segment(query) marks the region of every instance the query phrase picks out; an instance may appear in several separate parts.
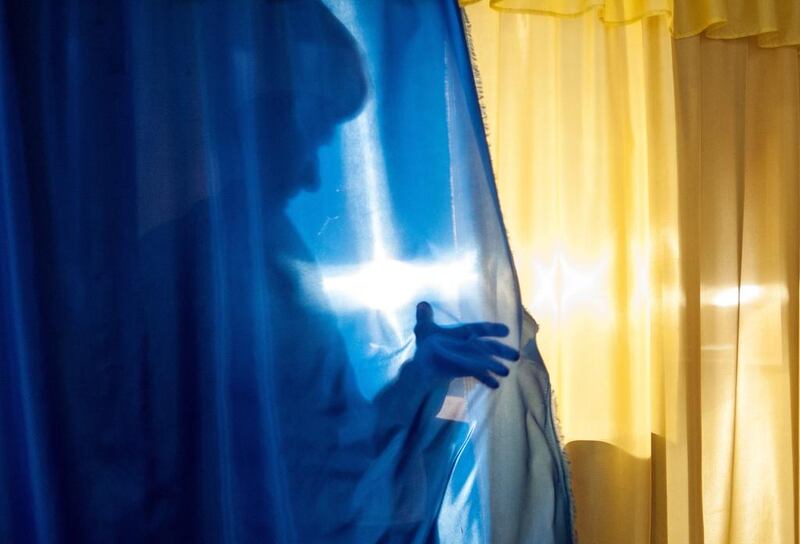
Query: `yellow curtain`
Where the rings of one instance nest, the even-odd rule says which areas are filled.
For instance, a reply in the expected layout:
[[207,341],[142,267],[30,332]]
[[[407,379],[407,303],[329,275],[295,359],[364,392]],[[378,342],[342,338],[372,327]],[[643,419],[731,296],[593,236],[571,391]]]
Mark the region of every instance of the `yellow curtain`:
[[794,49],[761,50],[751,39],[725,42],[697,37],[675,43],[681,250],[688,333],[687,360],[692,363],[697,386],[691,392],[700,429],[703,522],[706,542],[767,543],[797,543],[798,319],[800,178],[798,167],[800,94],[798,90],[798,55]]
[[[674,41],[680,8],[658,2],[500,1],[473,4],[467,8],[499,193],[526,306],[541,324],[540,345],[551,372],[566,449],[571,461],[578,536],[583,543],[789,543],[798,541],[798,394],[800,215],[800,89],[796,48],[763,49],[758,42],[792,34],[764,30],[751,39],[720,41],[701,36]],[[703,28],[723,30],[722,10],[738,22],[745,2],[694,2],[693,20],[707,21]],[[791,3],[763,2],[784,10]]]

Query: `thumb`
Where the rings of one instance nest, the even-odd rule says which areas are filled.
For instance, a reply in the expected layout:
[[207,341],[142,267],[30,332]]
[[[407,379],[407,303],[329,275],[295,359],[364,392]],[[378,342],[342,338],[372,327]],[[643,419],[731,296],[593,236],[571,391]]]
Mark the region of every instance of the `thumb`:
[[433,316],[433,308],[428,302],[424,301],[418,304],[416,308],[416,325],[414,328],[414,332],[418,345],[426,338],[438,330],[438,326],[434,323]]

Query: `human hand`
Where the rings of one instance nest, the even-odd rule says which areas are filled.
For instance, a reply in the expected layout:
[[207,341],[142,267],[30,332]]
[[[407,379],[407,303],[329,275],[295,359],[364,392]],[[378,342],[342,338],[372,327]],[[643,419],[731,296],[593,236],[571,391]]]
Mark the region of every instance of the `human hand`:
[[426,302],[422,302],[417,305],[415,333],[417,349],[413,359],[431,379],[444,381],[459,377],[471,377],[475,378],[490,388],[496,388],[500,385],[496,376],[507,376],[510,370],[496,358],[514,361],[519,360],[519,351],[487,337],[499,338],[508,336],[509,330],[507,326],[501,323],[483,322],[471,323],[453,327],[443,327],[436,324],[433,319],[433,308]]

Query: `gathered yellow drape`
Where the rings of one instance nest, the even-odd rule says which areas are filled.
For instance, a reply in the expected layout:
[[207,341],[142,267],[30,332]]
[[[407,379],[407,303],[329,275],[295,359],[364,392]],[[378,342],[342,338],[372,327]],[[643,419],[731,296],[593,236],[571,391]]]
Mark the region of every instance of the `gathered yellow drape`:
[[[800,257],[800,90],[797,48],[761,48],[767,39],[790,36],[796,30],[748,32],[758,37],[721,41],[702,36],[673,40],[685,22],[707,12],[707,34],[724,28],[716,14],[725,9],[731,20],[751,22],[736,2],[694,2],[692,17],[681,16],[680,4],[661,9],[657,2],[603,1],[600,19],[592,1],[493,1],[500,11],[483,2],[466,8],[481,83],[490,144],[500,198],[526,306],[541,324],[540,346],[551,373],[566,450],[571,460],[578,538],[582,543],[798,543],[798,381]],[[787,10],[793,2],[760,2]]]
[[[776,47],[790,45],[800,45],[800,3],[795,0],[487,0],[492,8],[499,11],[514,13],[534,13],[568,17],[580,16],[589,11],[596,11],[598,19],[607,24],[626,24],[652,15],[665,15],[675,38],[690,36],[704,32],[707,37],[728,39],[749,36],[758,36],[759,44],[764,47]],[[465,6],[481,0],[459,0]]]

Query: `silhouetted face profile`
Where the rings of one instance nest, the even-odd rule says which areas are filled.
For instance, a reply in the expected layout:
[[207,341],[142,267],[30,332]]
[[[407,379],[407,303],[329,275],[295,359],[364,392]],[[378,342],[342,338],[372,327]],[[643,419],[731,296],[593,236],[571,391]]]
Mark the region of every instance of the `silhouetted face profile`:
[[299,192],[316,190],[320,183],[317,153],[320,147],[329,141],[337,125],[353,117],[361,108],[367,95],[366,80],[356,42],[344,26],[321,2],[313,0],[286,0],[277,2],[262,2],[264,24],[252,67],[251,90],[244,102],[244,115],[254,115],[256,144],[267,199],[282,206]]

